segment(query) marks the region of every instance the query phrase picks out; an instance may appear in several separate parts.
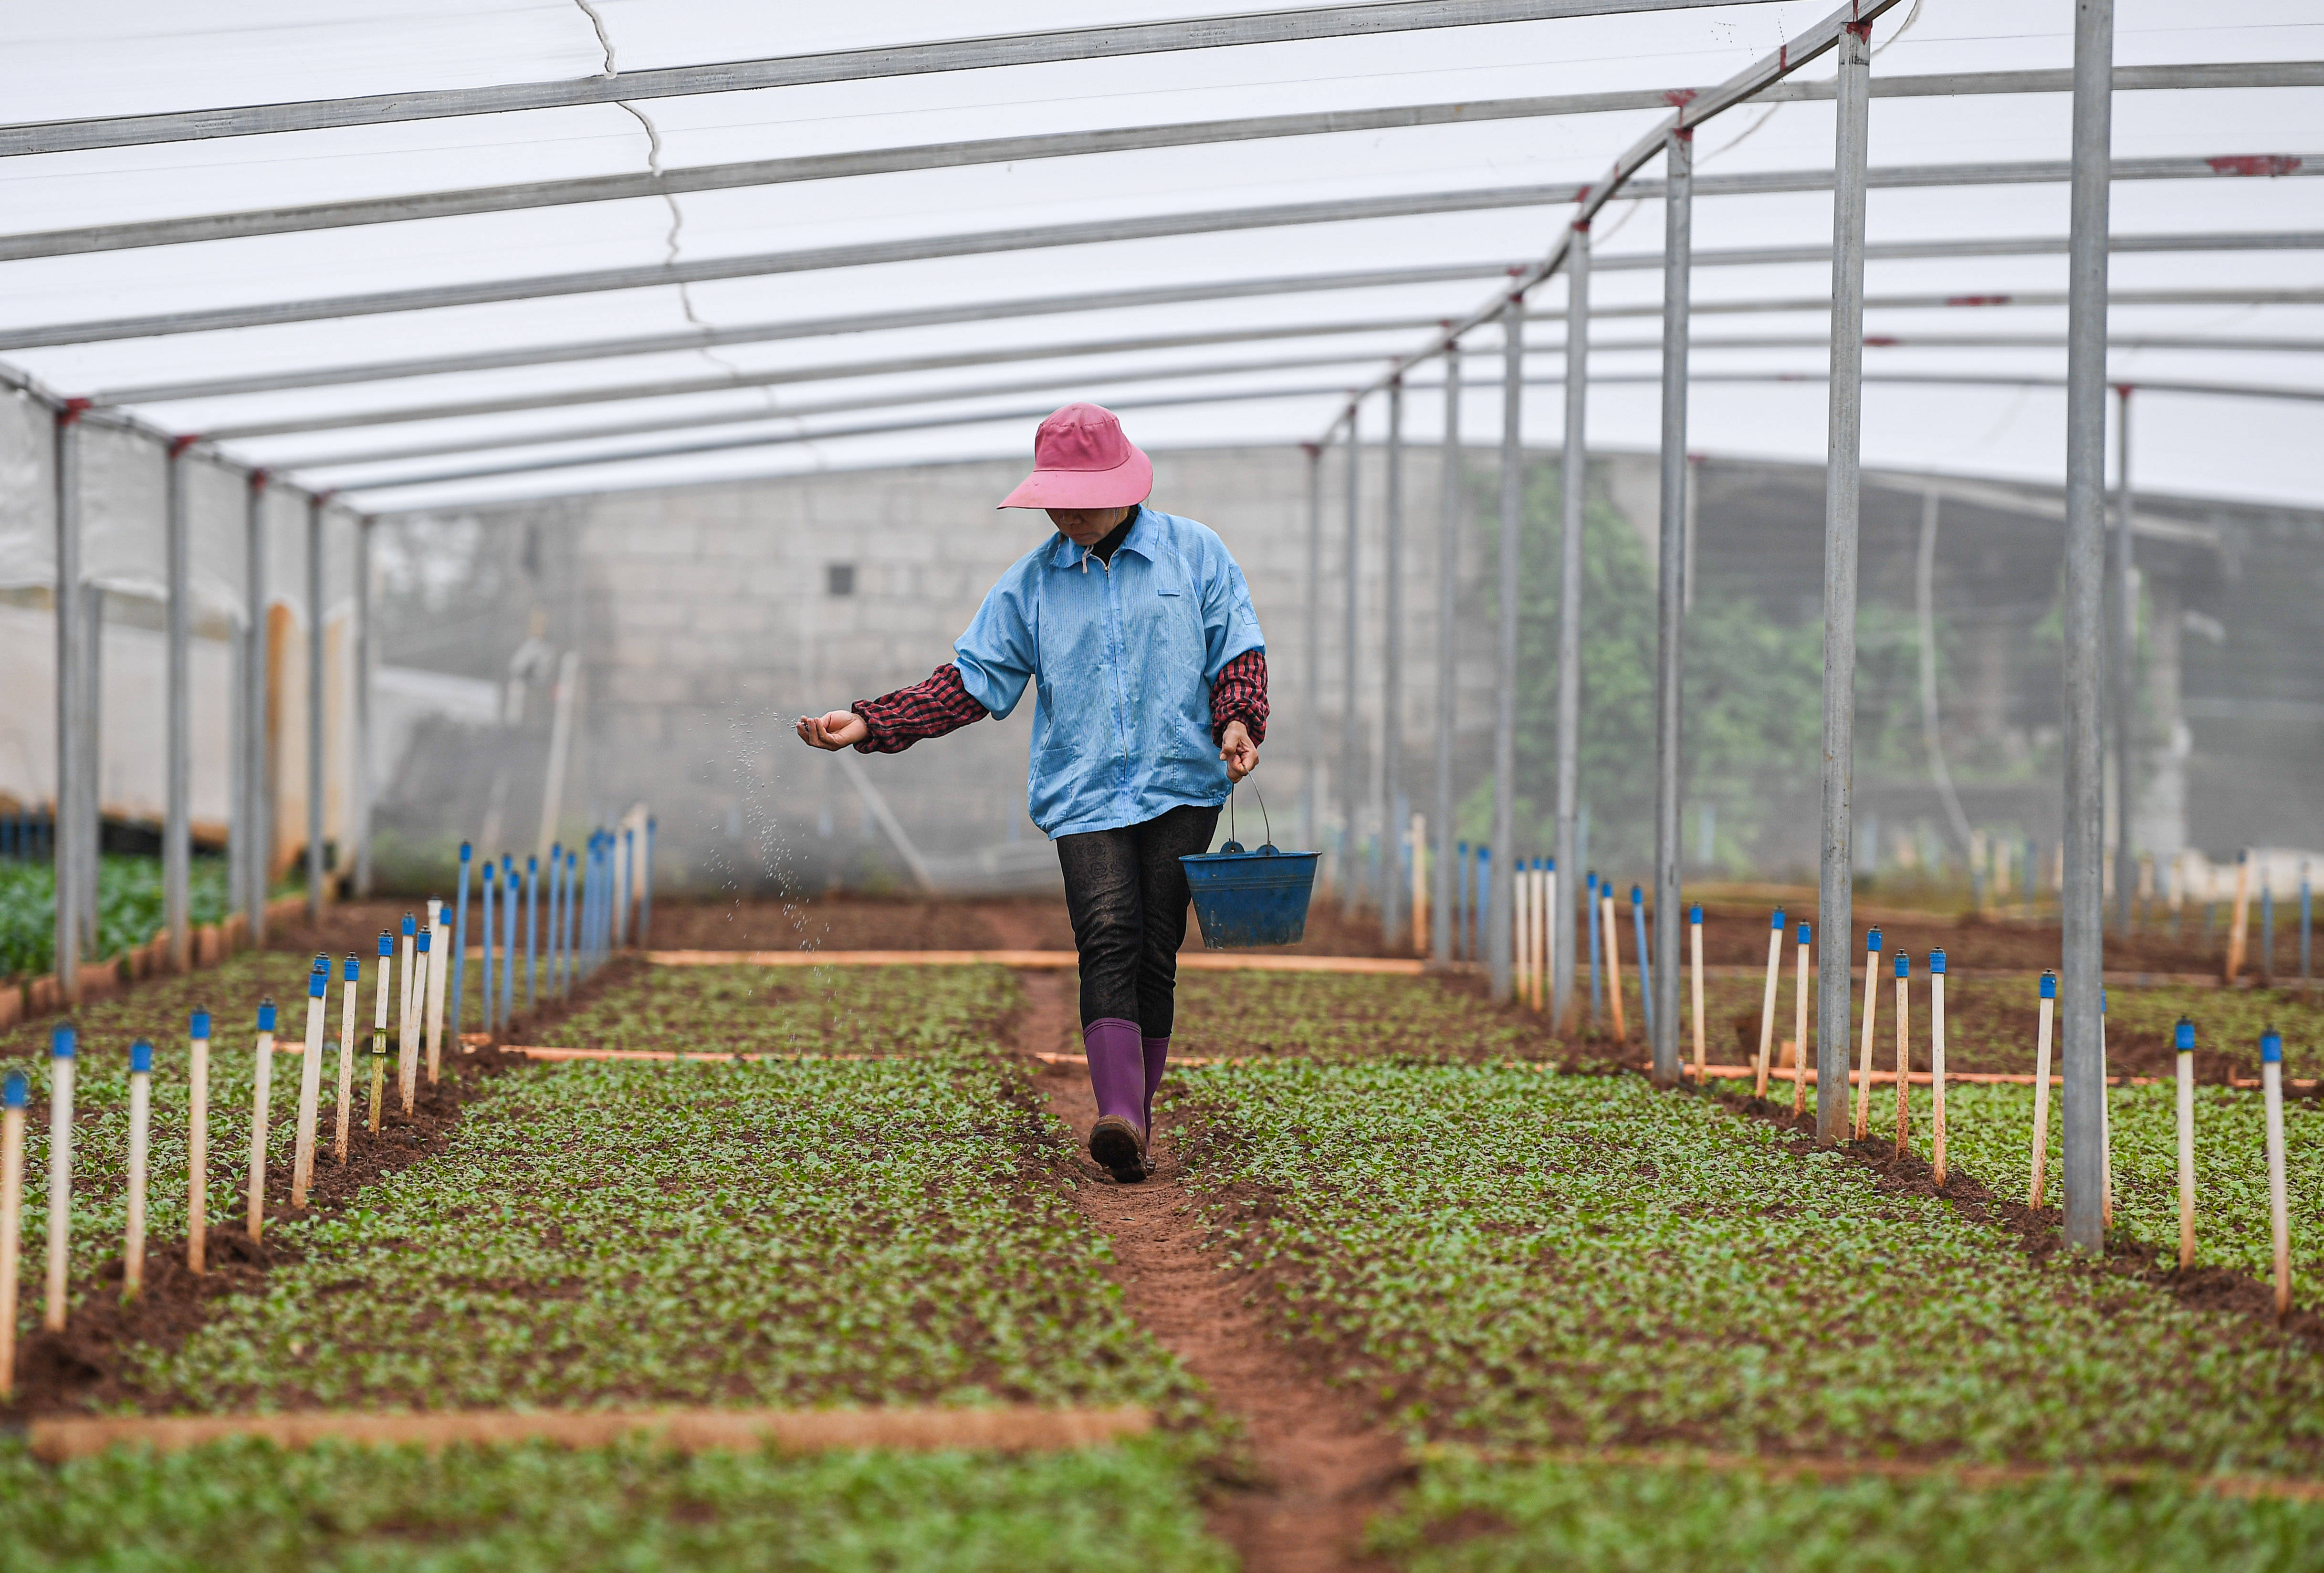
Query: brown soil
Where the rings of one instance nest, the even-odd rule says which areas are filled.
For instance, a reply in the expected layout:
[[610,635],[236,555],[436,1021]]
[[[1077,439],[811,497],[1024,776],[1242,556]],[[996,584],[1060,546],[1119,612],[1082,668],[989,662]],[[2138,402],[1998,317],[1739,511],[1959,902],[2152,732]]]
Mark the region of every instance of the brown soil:
[[[2062,1235],[2063,1211],[2056,1207],[2034,1208],[1994,1196],[1981,1182],[1956,1167],[1950,1167],[1944,1186],[1938,1187],[1932,1164],[1912,1152],[1896,1154],[1892,1124],[1889,1134],[1841,1143],[1837,1149],[1873,1175],[1880,1188],[1894,1194],[1943,1198],[1970,1218],[2003,1224],[2037,1263],[2066,1262],[2083,1271],[2138,1279],[2164,1287],[2190,1307],[2250,1319],[2264,1334],[2277,1331],[2273,1284],[2247,1274],[2218,1266],[2180,1271],[2174,1255],[2141,1241],[2110,1235],[2101,1261],[2069,1256]],[[1795,1118],[1786,1098],[1779,1099],[1737,1099],[1729,1104],[1746,1115],[1793,1134],[1786,1149],[1802,1158],[1816,1151],[1814,1104]],[[2295,1304],[2279,1331],[2315,1350],[2324,1350],[2324,1313]],[[1880,1103],[1876,1088],[1875,1125],[1878,1124]]]
[[[72,1286],[81,1298],[61,1332],[35,1334],[20,1347],[15,1393],[0,1409],[0,1420],[20,1420],[32,1414],[159,1405],[158,1396],[135,1386],[126,1375],[128,1348],[173,1350],[203,1324],[214,1301],[260,1290],[271,1267],[290,1257],[281,1246],[247,1237],[239,1203],[229,1217],[214,1218],[205,1237],[206,1271],[197,1275],[187,1267],[184,1237],[149,1239],[143,1283],[136,1302],[124,1304],[118,1296],[124,1265],[116,1257]],[[447,1149],[466,1104],[483,1094],[492,1076],[527,1061],[487,1046],[446,1058],[444,1079],[432,1086],[421,1076],[412,1115],[402,1114],[391,1072],[381,1129],[373,1134],[365,1124],[360,1062],[357,1107],[345,1165],[331,1161],[327,1108],[307,1210],[290,1209],[289,1164],[269,1165],[266,1219],[289,1219],[341,1211],[379,1178]],[[578,989],[571,1004],[516,1019],[510,1042],[579,1007],[643,964],[626,959],[612,963]]]
[[[1395,1435],[1368,1421],[1360,1407],[1303,1368],[1290,1347],[1273,1337],[1245,1298],[1246,1284],[1204,1255],[1168,1125],[1159,1122],[1153,1149],[1157,1171],[1142,1184],[1119,1185],[1084,1157],[1076,1158],[1077,1198],[1091,1223],[1111,1239],[1115,1279],[1139,1323],[1207,1385],[1219,1409],[1242,1424],[1250,1458],[1243,1478],[1222,1482],[1210,1504],[1211,1529],[1235,1549],[1250,1573],[1316,1573],[1385,1567],[1360,1552],[1363,1524],[1410,1471]],[[1018,1047],[1027,1053],[1078,1053],[1078,1024],[1070,981],[1058,974],[1028,975]],[[1084,1140],[1096,1111],[1084,1071],[1069,1063],[1032,1069],[1052,1108]]]

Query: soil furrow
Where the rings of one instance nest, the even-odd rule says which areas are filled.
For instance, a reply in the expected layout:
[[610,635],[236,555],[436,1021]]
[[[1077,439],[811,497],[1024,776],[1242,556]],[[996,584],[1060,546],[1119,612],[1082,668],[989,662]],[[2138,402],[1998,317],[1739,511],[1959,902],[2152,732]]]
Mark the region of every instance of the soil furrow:
[[[1078,1199],[1092,1225],[1111,1237],[1115,1279],[1139,1323],[1206,1384],[1221,1411],[1241,1422],[1253,1467],[1250,1478],[1220,1487],[1210,1504],[1211,1528],[1237,1550],[1250,1573],[1325,1573],[1386,1567],[1360,1554],[1362,1527],[1408,1471],[1400,1442],[1346,1396],[1300,1368],[1295,1355],[1244,1302],[1245,1285],[1203,1250],[1193,1200],[1184,1187],[1167,1116],[1160,1118],[1154,1145],[1157,1171],[1141,1185],[1116,1185],[1084,1157],[1077,1160]],[[1079,1053],[1074,979],[1062,974],[1024,976],[1026,1004],[1018,1045],[1026,1052]],[[1096,1114],[1086,1076],[1078,1064],[1039,1065],[1032,1071],[1051,1108],[1084,1141]]]

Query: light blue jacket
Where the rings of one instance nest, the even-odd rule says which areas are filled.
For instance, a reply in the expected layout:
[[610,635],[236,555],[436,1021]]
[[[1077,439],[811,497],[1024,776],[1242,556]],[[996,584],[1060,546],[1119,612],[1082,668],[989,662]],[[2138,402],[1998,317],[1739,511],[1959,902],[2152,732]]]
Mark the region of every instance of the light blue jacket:
[[1058,534],[1018,561],[992,588],[954,649],[965,691],[997,718],[1011,713],[1030,680],[1036,694],[1028,774],[1028,808],[1033,822],[1052,838],[1139,824],[1177,806],[1222,805],[1231,787],[1211,732],[1209,689],[1226,662],[1265,643],[1242,573],[1216,533],[1204,524],[1143,507],[1109,566]]

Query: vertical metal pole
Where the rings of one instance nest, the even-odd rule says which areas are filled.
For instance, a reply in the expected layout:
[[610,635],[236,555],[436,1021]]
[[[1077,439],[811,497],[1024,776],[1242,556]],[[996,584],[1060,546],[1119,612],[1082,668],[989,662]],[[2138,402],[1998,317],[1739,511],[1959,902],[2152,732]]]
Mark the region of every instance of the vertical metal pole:
[[1382,888],[1379,893],[1383,943],[1393,947],[1402,943],[1405,884],[1394,850],[1406,831],[1395,811],[1401,793],[1403,674],[1403,590],[1401,532],[1403,387],[1399,378],[1388,388],[1388,422],[1384,503],[1384,612],[1381,741],[1383,813],[1381,816]]
[[265,471],[254,471],[248,479],[246,517],[246,595],[249,621],[244,706],[247,755],[244,761],[244,823],[248,829],[244,879],[249,941],[254,947],[264,943],[265,912],[273,842],[268,771],[270,635],[266,577],[267,539],[264,512]]
[[2100,729],[2102,704],[2105,400],[2113,0],[2077,0],[2072,109],[2064,581],[2064,827],[2060,1011],[2062,1038],[2064,1239],[2071,1247],[2097,1252],[2104,1242],[2103,1065],[2100,1025],[2103,957]]
[[309,922],[319,925],[323,898],[324,855],[325,704],[324,701],[325,659],[323,545],[326,500],[322,494],[310,494],[308,501],[307,536],[307,597],[309,604],[307,647],[306,832],[307,897]]
[[1350,410],[1346,499],[1346,534],[1344,557],[1342,773],[1340,790],[1342,825],[1339,861],[1342,917],[1351,920],[1359,910],[1361,890],[1358,840],[1360,783],[1360,406]]
[[[1522,406],[1524,382],[1524,303],[1521,296],[1513,296],[1503,309],[1504,373],[1499,557],[1499,626],[1496,666],[1492,844],[1506,858],[1514,843],[1515,722],[1523,490]],[[1491,996],[1497,1001],[1508,1001],[1512,992],[1513,879],[1498,876],[1489,882],[1485,946],[1489,954]]]
[[249,640],[246,628],[237,625],[229,630],[230,666],[228,704],[228,814],[226,863],[229,909],[238,911],[245,906],[244,878],[250,832],[246,818],[249,720],[247,714]]
[[1434,783],[1433,809],[1435,851],[1432,900],[1432,954],[1440,963],[1456,960],[1457,935],[1456,888],[1459,875],[1454,820],[1452,765],[1458,689],[1457,583],[1462,503],[1462,458],[1460,437],[1462,354],[1456,341],[1446,347],[1437,596],[1437,648]]
[[1558,670],[1556,704],[1555,856],[1560,872],[1559,909],[1554,919],[1552,969],[1553,1020],[1562,1031],[1571,1031],[1576,951],[1575,899],[1587,894],[1582,889],[1582,861],[1577,844],[1579,692],[1581,671],[1581,602],[1587,480],[1588,313],[1591,251],[1587,221],[1573,225],[1567,250],[1567,317],[1565,331],[1564,432],[1562,467]]
[[1680,804],[1684,593],[1688,508],[1687,384],[1691,294],[1692,130],[1681,127],[1667,139],[1662,358],[1662,409],[1657,587],[1657,649],[1653,957],[1640,955],[1641,986],[1654,990],[1651,1001],[1643,998],[1656,1082],[1673,1086],[1679,1079],[1680,885],[1683,848]]
[[1852,775],[1858,597],[1860,472],[1863,266],[1868,135],[1869,29],[1846,29],[1838,42],[1832,298],[1831,329],[1823,593],[1822,758],[1817,991],[1817,1141],[1828,1146],[1846,1138],[1849,1126],[1849,1053],[1851,1042],[1851,976],[1854,964]]
[[1306,701],[1303,731],[1306,829],[1303,839],[1311,846],[1321,846],[1323,807],[1322,784],[1324,753],[1322,727],[1321,670],[1323,657],[1322,612],[1322,446],[1305,443],[1309,520],[1305,593],[1306,671],[1304,677]]
[[78,774],[80,796],[74,811],[79,823],[78,879],[78,904],[83,956],[98,960],[102,817],[101,784],[103,756],[103,639],[106,598],[102,586],[84,584],[80,593],[82,606],[79,631],[81,659],[78,684],[80,698],[82,768]]
[[2117,532],[2113,564],[2112,726],[2116,832],[2115,860],[2117,934],[2126,935],[2130,930],[2136,871],[2132,828],[2135,795],[2135,734],[2137,610],[2133,592],[2134,541],[2132,520],[2134,495],[2131,475],[2131,386],[2116,385]]
[[358,520],[354,556],[355,766],[351,808],[351,832],[354,842],[355,892],[360,897],[369,897],[372,888],[373,749],[374,651],[371,593],[371,562],[374,520],[366,515]]
[[69,1004],[78,1004],[81,925],[80,857],[82,774],[90,768],[83,731],[80,572],[81,552],[80,490],[82,447],[79,407],[69,406],[57,418],[55,466],[56,578],[53,601],[56,639],[57,783],[51,822],[55,917],[53,965],[62,998]]
[[190,731],[189,478],[186,454],[192,439],[179,437],[169,447],[165,518],[166,628],[165,813],[162,842],[163,908],[171,970],[183,973],[190,967],[189,880],[190,873]]

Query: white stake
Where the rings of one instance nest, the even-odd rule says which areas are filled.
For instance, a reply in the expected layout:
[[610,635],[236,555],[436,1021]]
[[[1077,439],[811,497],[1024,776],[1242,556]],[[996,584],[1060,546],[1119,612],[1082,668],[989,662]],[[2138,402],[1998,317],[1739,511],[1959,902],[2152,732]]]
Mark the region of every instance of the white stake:
[[0,1399],[13,1393],[19,1277],[23,1157],[29,1085],[22,1072],[10,1072],[0,1092]]
[[266,1143],[271,1090],[271,1073],[278,1008],[270,998],[263,999],[258,1012],[253,1101],[254,1115],[249,1153],[246,1207],[246,1232],[254,1243],[261,1239],[263,1232]]
[[1770,1049],[1773,1036],[1775,1011],[1780,975],[1780,957],[1786,923],[1784,911],[1779,907],[1772,913],[1771,930],[1755,1078],[1755,1097],[1764,1099],[1768,1082]]
[[1621,989],[1618,957],[1618,936],[1615,927],[1613,902],[1609,894],[1603,894],[1611,888],[1601,883],[1600,920],[1604,941],[1604,952],[1614,1026],[1618,1044],[1627,1045],[1627,1034]]
[[66,1324],[69,1260],[70,1186],[76,1031],[64,1025],[51,1030],[51,1113],[47,1292],[44,1325],[50,1331],[62,1331]]
[[1896,1001],[1895,1045],[1896,1085],[1895,1157],[1901,1159],[1906,1151],[1909,1131],[1909,954],[1900,950],[1894,957]]
[[350,1136],[355,1031],[360,970],[358,958],[353,953],[346,954],[343,964],[343,990],[340,1033],[340,1050],[335,1105],[335,1161],[343,1165],[347,1162]]
[[2110,1080],[2107,1072],[2107,990],[2101,987],[2100,1035],[2101,1151],[2103,1163],[2102,1182],[2102,1228],[2110,1229],[2113,1224],[2114,1193],[2110,1134]]
[[2183,1272],[2193,1267],[2196,1235],[2194,1141],[2194,1067],[2195,1029],[2191,1020],[2182,1016],[2174,1028],[2176,1071],[2177,1153],[2180,1212],[2180,1269]]
[[378,943],[378,964],[374,989],[375,1012],[372,1044],[367,1120],[369,1131],[375,1133],[381,1128],[384,1094],[384,1069],[386,1062],[389,1003],[392,984],[394,942],[390,931],[382,931]]
[[400,958],[401,968],[399,982],[398,1046],[399,1089],[404,1114],[409,1118],[414,1109],[418,1063],[417,1017],[415,1007],[417,923],[412,912],[403,915]]
[[1703,971],[1703,913],[1700,903],[1690,907],[1692,979],[1692,1007],[1695,1078],[1699,1088],[1704,1083],[1706,1062]]
[[329,961],[327,954],[317,954],[310,969],[295,1134],[290,1202],[292,1209],[303,1209],[311,1185],[318,1113],[323,1036],[327,1020]]
[[1933,1168],[1936,1185],[1942,1190],[1947,1179],[1947,1134],[1945,1092],[1945,979],[1947,965],[1945,952],[1939,948],[1931,953],[1932,1133]]
[[2232,985],[2242,970],[2246,954],[2251,873],[2248,850],[2238,853],[2227,953],[2223,970],[2223,980]]
[[1802,920],[1796,930],[1795,1034],[1793,1113],[1797,1116],[1803,1112],[1806,1081],[1806,1063],[1809,1056],[1808,1025],[1809,1020],[1811,924]]
[[[1411,815],[1412,877],[1411,901],[1413,950],[1416,955],[1426,955],[1430,950],[1431,915],[1429,903],[1429,850],[1425,813],[1416,812]],[[552,886],[563,859],[562,850],[553,850],[550,864]],[[551,905],[552,936],[559,932],[553,901]],[[560,976],[552,970],[552,983],[558,981]]]
[[2043,1205],[2046,1172],[2047,1140],[2052,1036],[2057,983],[2055,972],[2045,970],[2041,979],[2034,1087],[2029,1206],[2037,1210]]
[[[1547,968],[1554,970],[1556,953],[1556,929],[1561,917],[1557,896],[1559,877],[1555,860],[1553,857],[1545,861],[1543,897],[1544,921],[1543,929],[1543,945]],[[1554,1003],[1554,977],[1545,984],[1539,1002],[1545,1009]],[[1556,1029],[1563,1031],[1567,1024],[1559,1022]]]
[[416,1022],[412,1035],[415,1048],[414,1072],[424,1057],[428,1082],[432,1086],[438,1081],[440,1058],[428,1034],[428,1001],[434,989],[433,974],[438,970],[438,960],[432,950],[433,929],[422,927],[417,937],[416,975],[413,982]]
[[1861,1141],[1868,1136],[1869,1103],[1873,1062],[1873,1050],[1877,996],[1877,960],[1882,948],[1881,932],[1877,926],[1868,930],[1867,944],[1866,986],[1860,1051],[1860,1069],[1857,1091],[1854,1127],[1855,1137]]
[[416,915],[407,910],[401,921],[397,1024],[409,1020],[411,1011],[412,969],[417,929]]
[[127,1210],[124,1265],[124,1299],[133,1298],[141,1291],[145,1248],[152,1051],[152,1043],[139,1038],[131,1048],[130,1114],[127,1177]]
[[2285,1165],[2282,1080],[2282,1038],[2273,1027],[2261,1037],[2261,1051],[2266,1152],[2273,1262],[2276,1313],[2280,1322],[2287,1318],[2290,1311],[2289,1226]]
[[191,1012],[189,1036],[189,1088],[188,1181],[188,1267],[198,1275],[205,1271],[209,1053],[212,1024],[208,1010]]
[[1531,897],[1532,877],[1524,859],[1516,860],[1513,874],[1513,921],[1515,949],[1515,997],[1522,1006],[1533,1003],[1532,970],[1534,952],[1531,934],[1533,906]]
[[443,903],[436,897],[429,902],[430,935],[446,940],[446,950],[432,952],[426,977],[426,1004],[422,1014],[427,1055],[428,1078],[431,1085],[438,1081],[443,1048],[443,1027],[447,980],[452,970],[461,965],[461,959],[452,951],[452,936],[441,923]]

